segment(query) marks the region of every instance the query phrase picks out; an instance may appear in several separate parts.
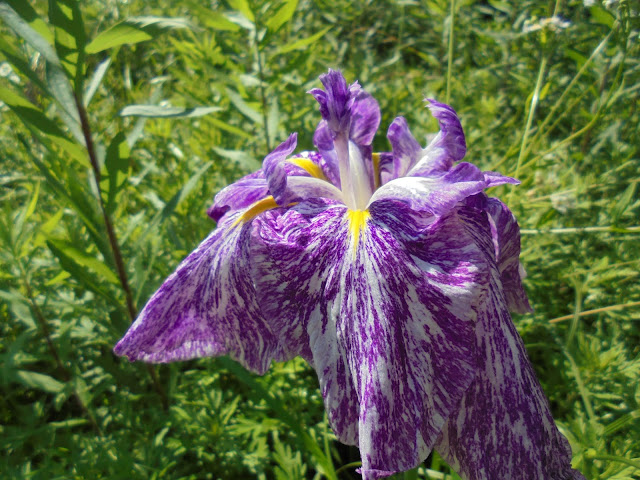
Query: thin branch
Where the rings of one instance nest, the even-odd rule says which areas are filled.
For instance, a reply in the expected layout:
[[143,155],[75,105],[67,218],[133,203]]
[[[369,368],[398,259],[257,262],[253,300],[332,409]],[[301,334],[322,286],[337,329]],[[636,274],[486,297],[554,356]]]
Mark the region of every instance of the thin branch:
[[[82,130],[85,140],[87,150],[92,168],[98,200],[102,214],[112,252],[121,286],[125,294],[127,309],[130,317],[130,321],[133,322],[137,316],[137,311],[133,302],[133,296],[130,288],[126,271],[123,259],[115,231],[112,222],[104,204],[100,183],[101,178],[100,167],[93,140],[87,113],[81,99],[76,92],[75,97],[76,107],[78,111]],[[153,365],[146,364],[146,367],[151,377],[154,388],[160,396],[164,411],[168,410],[169,403],[166,394],[160,384],[157,374]]]
[[[620,310],[631,307],[640,306],[640,301],[623,304],[618,304],[580,312],[578,315],[580,317],[585,316],[592,315],[605,312],[612,311]],[[549,320],[549,323],[553,324],[562,322],[574,318],[574,314],[559,317]]]

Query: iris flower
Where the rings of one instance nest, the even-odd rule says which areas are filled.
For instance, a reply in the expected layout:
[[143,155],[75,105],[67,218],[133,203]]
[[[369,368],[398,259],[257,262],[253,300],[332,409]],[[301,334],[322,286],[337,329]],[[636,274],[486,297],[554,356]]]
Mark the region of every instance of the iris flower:
[[519,227],[513,215],[502,202],[483,193],[488,187],[518,181],[461,161],[467,152],[463,129],[454,109],[430,99],[428,105],[441,130],[424,149],[413,137],[404,118],[398,116],[387,130],[392,152],[372,153],[372,141],[380,122],[379,104],[356,83],[348,85],[341,73],[331,70],[320,78],[325,89],[311,89],[323,115],[314,136],[316,151],[294,154],[297,138],[295,133],[264,158],[263,167],[220,191],[208,213],[218,224],[210,235],[186,258],[154,294],[114,351],[132,360],[167,362],[227,354],[250,370],[263,375],[272,361],[286,361],[300,354],[316,371],[330,424],[340,442],[360,447],[363,478],[375,479],[418,466],[435,448],[463,479],[560,480],[585,478],[570,466],[570,445],[558,430],[509,312],[531,310],[521,282]]

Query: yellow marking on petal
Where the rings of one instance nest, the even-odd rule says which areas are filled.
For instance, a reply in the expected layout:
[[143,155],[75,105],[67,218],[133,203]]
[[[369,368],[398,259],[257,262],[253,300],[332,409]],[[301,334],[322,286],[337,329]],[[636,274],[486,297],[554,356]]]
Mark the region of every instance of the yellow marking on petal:
[[380,166],[381,154],[376,152],[375,151],[372,155],[373,168],[374,180],[374,190],[376,190],[380,187],[381,181],[380,170]]
[[347,210],[347,217],[349,224],[349,229],[351,236],[353,239],[353,253],[355,257],[359,243],[361,232],[365,229],[366,223],[370,215],[369,210]]
[[307,158],[302,157],[298,157],[287,160],[288,162],[297,166],[303,169],[313,177],[326,181],[329,181],[324,174],[319,166]]
[[275,200],[273,196],[268,196],[256,202],[246,209],[233,224],[232,228],[242,223],[245,223],[250,221],[260,214],[268,210],[278,208],[280,207]]

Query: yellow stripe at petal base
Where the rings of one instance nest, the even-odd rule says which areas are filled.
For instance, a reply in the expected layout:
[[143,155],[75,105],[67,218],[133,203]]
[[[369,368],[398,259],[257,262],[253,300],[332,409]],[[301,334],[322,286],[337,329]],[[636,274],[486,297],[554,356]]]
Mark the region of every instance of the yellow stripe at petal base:
[[347,217],[349,224],[349,230],[351,235],[353,239],[353,252],[355,256],[359,243],[361,232],[365,229],[367,220],[370,216],[369,210],[347,210]]
[[277,208],[281,207],[276,202],[273,196],[268,196],[251,205],[235,222],[233,226],[253,220],[257,216],[262,213],[268,210]]
[[309,159],[302,157],[298,157],[287,160],[288,162],[297,166],[303,169],[313,177],[326,181],[328,180],[319,166],[313,162]]

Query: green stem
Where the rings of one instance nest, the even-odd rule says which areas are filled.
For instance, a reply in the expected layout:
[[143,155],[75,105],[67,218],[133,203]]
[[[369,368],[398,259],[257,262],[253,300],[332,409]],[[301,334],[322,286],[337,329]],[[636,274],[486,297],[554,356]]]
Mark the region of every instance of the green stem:
[[[125,294],[126,303],[131,322],[133,322],[137,316],[137,311],[133,302],[133,296],[130,288],[122,254],[119,245],[113,224],[104,204],[100,183],[101,178],[100,167],[93,140],[90,125],[84,103],[76,92],[75,98],[76,106],[79,116],[82,130],[93,174],[98,201],[107,233],[108,238],[121,286]],[[160,397],[163,408],[167,412],[169,405],[168,399],[160,384],[157,374],[153,365],[147,364],[146,367],[151,378],[154,388]]]
[[454,39],[455,15],[455,0],[450,0],[450,27],[448,45],[448,59],[447,72],[446,97],[445,103],[450,104],[451,88],[452,66],[453,61]]

